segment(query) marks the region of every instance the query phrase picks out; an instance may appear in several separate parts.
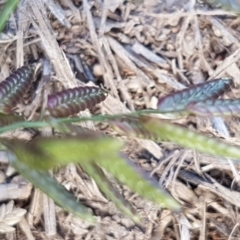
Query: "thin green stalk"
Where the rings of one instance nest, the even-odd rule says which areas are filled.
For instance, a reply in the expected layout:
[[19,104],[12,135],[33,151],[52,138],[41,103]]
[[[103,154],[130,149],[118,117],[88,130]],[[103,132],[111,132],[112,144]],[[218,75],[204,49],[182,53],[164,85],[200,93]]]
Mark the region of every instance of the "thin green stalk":
[[84,117],[64,118],[54,119],[56,118],[40,121],[19,122],[9,125],[0,128],[0,134],[8,131],[12,131],[17,129],[20,128],[41,128],[49,126],[56,127],[60,124],[77,122],[90,121],[97,122],[102,121],[106,121],[127,117],[136,117],[144,114],[148,114],[159,113],[159,111],[157,110],[140,110],[142,111],[138,111],[125,114],[105,115],[100,115],[88,117]]
[[19,3],[19,0],[8,0],[5,4],[0,14],[0,33],[2,32],[9,18],[14,11],[17,7]]

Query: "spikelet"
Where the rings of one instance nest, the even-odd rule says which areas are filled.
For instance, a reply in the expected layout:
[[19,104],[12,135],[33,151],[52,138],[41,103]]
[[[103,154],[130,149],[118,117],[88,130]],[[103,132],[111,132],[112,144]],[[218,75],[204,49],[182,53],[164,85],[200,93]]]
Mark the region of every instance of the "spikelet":
[[188,88],[181,91],[176,92],[159,99],[158,104],[158,110],[163,113],[167,112],[171,112],[184,111],[186,107],[189,103],[194,102],[204,101],[208,99],[212,99],[216,98],[221,95],[221,94],[227,90],[228,90],[232,83],[232,78],[230,78],[226,77],[226,78],[215,79],[215,80],[199,84],[196,85]]
[[15,71],[8,77],[3,81],[0,84],[0,112],[5,113],[10,113],[12,110],[23,97],[25,93],[29,90],[34,75],[35,67],[34,65],[27,65],[29,66],[24,66],[20,68]]
[[212,99],[202,102],[191,103],[187,106],[187,110],[192,113],[202,116],[217,116],[226,115],[224,116],[236,115],[240,114],[240,99],[220,99],[214,100],[216,99]]
[[106,91],[96,87],[77,87],[79,88],[68,89],[48,96],[48,110],[53,117],[66,117],[77,114],[79,112],[85,110],[85,109],[94,107],[97,104],[103,101],[107,96],[107,95]]

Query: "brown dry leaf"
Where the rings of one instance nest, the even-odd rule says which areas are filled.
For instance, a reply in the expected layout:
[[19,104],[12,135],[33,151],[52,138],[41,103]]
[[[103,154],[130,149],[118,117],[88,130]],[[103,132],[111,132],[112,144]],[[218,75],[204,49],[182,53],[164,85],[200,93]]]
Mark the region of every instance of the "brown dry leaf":
[[26,210],[24,209],[18,208],[14,208],[14,203],[15,202],[11,201],[7,204],[2,204],[0,207],[0,233],[4,233],[11,232],[15,230],[14,226],[13,228],[12,226],[18,223],[24,215],[26,212]]

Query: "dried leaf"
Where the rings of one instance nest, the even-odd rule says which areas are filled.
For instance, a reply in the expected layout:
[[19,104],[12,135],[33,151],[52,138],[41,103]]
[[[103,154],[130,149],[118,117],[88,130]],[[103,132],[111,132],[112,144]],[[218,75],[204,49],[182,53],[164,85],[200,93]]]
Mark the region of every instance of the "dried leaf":
[[10,226],[7,224],[3,222],[0,222],[0,233],[7,233],[15,231],[15,228]]
[[5,214],[9,214],[13,211],[14,205],[14,201],[11,201],[7,203],[6,206],[5,210]]
[[9,113],[11,112],[13,107],[15,107],[18,102],[22,99],[24,95],[29,89],[31,85],[31,82],[33,79],[35,69],[35,65],[27,65],[29,66],[24,66],[20,68],[15,71],[8,77],[3,81],[0,84],[0,112],[5,113]]
[[199,84],[196,85],[188,88],[181,91],[176,92],[159,99],[158,104],[158,108],[161,113],[170,112],[184,111],[189,103],[203,101],[209,99],[216,98],[220,95],[230,87],[232,83],[232,78],[226,78],[228,77],[224,78],[216,79],[214,80]]
[[11,214],[6,215],[5,220],[4,218],[4,222],[8,224],[9,225],[14,225],[19,222],[21,217],[26,213],[26,210],[24,209],[14,209],[11,213]]
[[210,99],[203,102],[190,103],[187,107],[187,110],[197,115],[204,116],[210,116],[229,115],[236,115],[240,113],[240,99],[219,99],[215,100]]
[[11,201],[7,204],[2,204],[0,208],[0,233],[4,233],[11,232],[15,230],[15,228],[11,227],[19,222],[26,212],[26,210],[24,209],[18,208],[14,208],[14,203],[15,202]]
[[107,92],[102,89],[95,87],[77,87],[79,88],[68,89],[48,96],[48,109],[50,113],[53,117],[67,117],[76,114],[80,111],[82,111],[88,108],[91,108],[102,101],[107,97]]

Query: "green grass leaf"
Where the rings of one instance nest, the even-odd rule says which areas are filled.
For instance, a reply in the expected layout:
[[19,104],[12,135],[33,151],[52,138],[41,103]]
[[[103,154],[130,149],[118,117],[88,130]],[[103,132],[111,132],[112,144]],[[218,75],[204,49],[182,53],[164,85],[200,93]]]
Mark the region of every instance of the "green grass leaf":
[[240,160],[240,148],[236,147],[213,138],[207,137],[201,134],[191,131],[186,128],[182,127],[162,121],[156,118],[145,117],[140,119],[144,127],[151,133],[153,133],[159,137],[160,139],[169,141],[191,149],[197,150],[206,153],[211,154],[216,156],[227,157]]
[[158,186],[157,182],[155,182],[149,178],[141,170],[136,168],[131,161],[128,161],[124,158],[122,158],[117,154],[114,156],[109,157],[102,161],[98,161],[98,164],[104,168],[108,172],[114,176],[118,181],[126,185],[141,196],[158,204],[162,207],[168,208],[172,210],[179,210],[180,208],[179,204],[169,195]]
[[76,137],[52,138],[54,137],[41,137],[32,141],[28,143],[23,142],[19,140],[0,139],[1,142],[18,157],[18,159],[34,169],[45,170],[51,169],[57,166],[61,166],[66,165],[69,163],[88,163],[93,160],[100,160],[105,159],[106,156],[110,156],[109,157],[119,151],[124,144],[116,139],[105,137],[97,137],[97,134],[84,133]]
[[93,178],[100,189],[106,196],[108,199],[112,201],[121,212],[133,220],[135,223],[140,224],[140,219],[138,215],[134,212],[133,211],[129,203],[118,193],[116,191],[110,183],[104,174],[99,167],[95,164],[85,164],[81,166],[83,167],[83,169]]
[[19,160],[12,154],[10,156],[10,164],[23,176],[28,180],[36,187],[40,189],[50,197],[61,207],[69,212],[74,214],[74,215],[86,220],[92,223],[95,223],[96,219],[94,218],[86,207],[80,203],[78,203],[75,197],[71,194],[53,178],[49,175],[48,171],[36,170],[30,167],[26,164]]
[[8,0],[5,4],[3,8],[0,13],[0,33],[2,32],[6,24],[6,23],[11,15],[17,7],[19,3],[19,0]]

